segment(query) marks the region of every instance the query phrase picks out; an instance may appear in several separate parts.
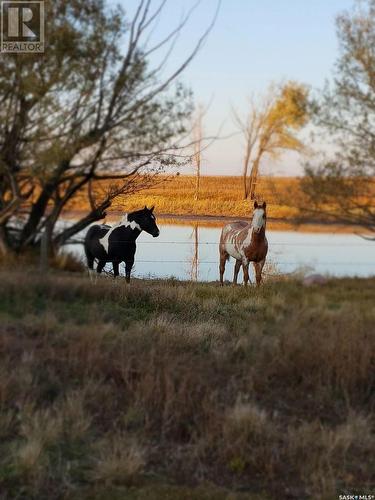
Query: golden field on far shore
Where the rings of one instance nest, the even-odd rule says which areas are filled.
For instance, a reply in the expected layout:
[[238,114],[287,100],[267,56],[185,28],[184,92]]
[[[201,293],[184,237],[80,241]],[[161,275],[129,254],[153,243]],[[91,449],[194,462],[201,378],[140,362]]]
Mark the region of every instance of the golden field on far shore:
[[[201,184],[198,201],[194,199],[195,189],[195,176],[181,176],[170,178],[166,177],[154,187],[143,190],[135,194],[120,197],[112,204],[111,211],[128,211],[135,210],[145,205],[155,205],[157,214],[193,216],[225,216],[248,217],[252,207],[252,201],[243,199],[242,177],[206,176],[201,178]],[[293,208],[292,199],[301,196],[300,178],[291,178],[261,177],[257,187],[257,200],[268,202],[268,217],[278,219],[294,219],[298,214],[297,208]],[[86,192],[82,192],[68,208],[75,210],[82,210],[88,208],[88,202]],[[100,189],[105,189],[107,185],[103,183]]]

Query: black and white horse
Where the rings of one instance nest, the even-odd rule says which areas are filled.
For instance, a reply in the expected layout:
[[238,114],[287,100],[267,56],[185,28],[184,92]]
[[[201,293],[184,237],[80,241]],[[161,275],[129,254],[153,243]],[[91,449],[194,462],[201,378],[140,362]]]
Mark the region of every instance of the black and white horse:
[[94,260],[98,259],[97,269],[97,273],[101,273],[106,263],[111,262],[113,266],[114,276],[119,276],[119,264],[125,261],[126,269],[126,281],[130,282],[130,275],[134,262],[134,258],[136,250],[136,240],[143,230],[155,237],[159,236],[159,230],[156,224],[156,220],[153,214],[154,207],[148,209],[145,205],[144,209],[132,212],[124,215],[119,223],[112,227],[108,225],[94,225],[89,228],[84,241],[84,248],[89,269],[93,269]]

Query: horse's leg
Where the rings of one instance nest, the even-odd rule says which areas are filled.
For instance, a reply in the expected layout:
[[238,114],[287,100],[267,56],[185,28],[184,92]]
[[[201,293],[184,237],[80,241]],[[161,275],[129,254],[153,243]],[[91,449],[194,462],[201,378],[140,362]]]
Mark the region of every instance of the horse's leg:
[[91,253],[90,253],[86,250],[85,252],[87,261],[87,265],[90,270],[93,270],[94,258]]
[[86,257],[88,270],[88,275],[91,281],[92,276],[92,273],[94,273],[93,267],[94,263],[94,257],[93,257],[85,250]]
[[91,283],[96,283],[97,279],[97,275],[96,271],[92,268],[88,268],[88,275]]
[[107,261],[99,260],[96,271],[97,271],[98,274],[100,274],[105,266],[106,262]]
[[249,267],[249,263],[244,262],[242,263],[244,278],[244,285],[247,286],[249,279],[249,273],[248,271]]
[[134,263],[134,259],[130,260],[126,260],[125,262],[125,266],[126,282],[129,283],[130,281],[130,276],[132,268]]
[[92,281],[92,277],[94,261],[94,258],[90,251],[85,247],[84,249],[86,257],[88,269],[88,273],[90,280],[91,281]]
[[256,277],[256,283],[259,287],[262,279],[262,270],[264,266],[265,262],[265,258],[261,261],[256,263],[255,261],[253,264],[254,268]]
[[225,268],[225,263],[229,256],[224,250],[220,249],[220,264],[219,268],[220,274],[220,285],[223,286],[223,279]]
[[117,277],[119,274],[119,262],[113,262],[112,265],[113,267],[114,277]]
[[241,260],[236,260],[235,263],[234,273],[233,284],[236,285],[237,283],[238,274],[241,266]]

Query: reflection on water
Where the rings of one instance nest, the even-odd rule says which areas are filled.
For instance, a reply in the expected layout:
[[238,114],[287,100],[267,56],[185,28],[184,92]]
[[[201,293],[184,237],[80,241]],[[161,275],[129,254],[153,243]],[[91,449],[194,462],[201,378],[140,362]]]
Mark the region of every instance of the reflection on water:
[[[290,273],[301,269],[336,276],[370,276],[375,274],[375,244],[350,234],[304,233],[293,231],[266,231],[269,243],[268,264],[268,273]],[[218,246],[221,228],[213,227],[203,227],[197,223],[189,225],[158,224],[161,231],[157,239],[143,232],[137,240],[137,249],[133,277],[173,277],[184,280],[214,281],[218,279]],[[68,245],[66,249],[84,258],[83,245]],[[234,259],[230,259],[226,267],[225,279],[232,280]],[[108,271],[112,267],[107,265]],[[123,267],[120,274],[124,274]]]
[[199,275],[199,238],[198,225],[196,222],[193,227],[193,230],[191,234],[191,238],[193,238],[193,255],[191,261],[191,280],[194,281],[198,281]]

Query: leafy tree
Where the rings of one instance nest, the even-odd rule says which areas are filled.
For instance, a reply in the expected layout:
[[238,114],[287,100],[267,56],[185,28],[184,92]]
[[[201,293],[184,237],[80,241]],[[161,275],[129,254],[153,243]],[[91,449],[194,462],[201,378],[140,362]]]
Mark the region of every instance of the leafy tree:
[[284,151],[288,150],[297,151],[303,151],[304,146],[295,133],[304,126],[308,119],[307,108],[307,88],[295,82],[289,82],[279,87],[271,86],[265,98],[264,97],[258,105],[253,99],[250,103],[250,111],[244,120],[234,111],[235,121],[243,135],[245,143],[245,149],[243,165],[243,187],[244,199],[254,199],[260,164],[263,157],[267,155],[276,158]]
[[[120,7],[110,9],[104,0],[58,0],[46,3],[46,54],[30,54],[2,55],[0,62],[0,251],[22,251],[37,244],[43,230],[51,249],[55,249],[91,223],[104,217],[105,211],[116,197],[134,192],[152,182],[153,176],[174,160],[174,154],[180,151],[192,110],[191,93],[176,81],[179,76],[201,47],[212,25],[204,33],[185,60],[168,74],[166,64],[177,37],[189,18],[191,12],[162,39],[151,45],[149,41],[166,2],[161,0],[154,8],[152,0],[139,0],[133,18],[128,19]],[[92,207],[85,216],[67,228],[57,223],[64,208],[82,189],[86,189]],[[95,187],[103,179],[110,187],[99,195]],[[161,51],[159,58],[150,57],[157,51]],[[150,59],[160,61],[151,66]]]
[[307,165],[303,188],[309,202],[307,212],[327,215],[334,220],[346,223],[354,223],[369,231],[375,232],[375,205],[374,201],[375,187],[375,0],[366,0],[366,2],[357,2],[351,11],[340,14],[336,20],[340,51],[335,70],[334,81],[326,86],[317,99],[311,104],[315,122],[322,130],[325,138],[331,138],[334,152],[315,163]]

